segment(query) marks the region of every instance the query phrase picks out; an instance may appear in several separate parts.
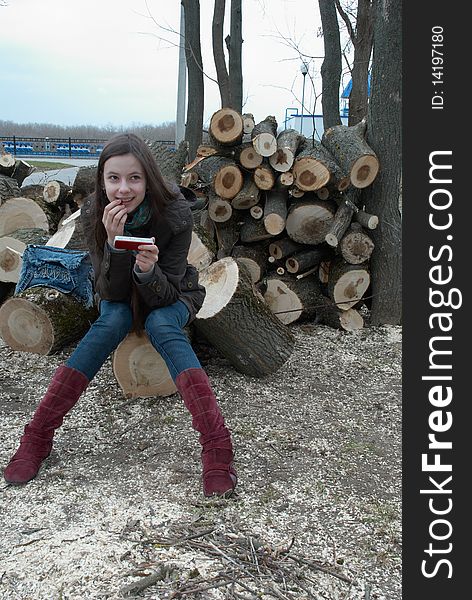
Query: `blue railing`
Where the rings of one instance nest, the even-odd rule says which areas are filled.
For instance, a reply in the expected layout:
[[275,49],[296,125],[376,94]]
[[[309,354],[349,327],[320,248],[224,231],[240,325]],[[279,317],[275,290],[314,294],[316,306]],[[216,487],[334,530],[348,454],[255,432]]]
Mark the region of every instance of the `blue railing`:
[[[12,136],[8,137],[0,137],[0,150],[2,146],[4,151],[18,157],[49,157],[98,158],[106,141],[102,139],[55,138],[48,138]],[[174,141],[162,141],[161,144],[174,145]]]

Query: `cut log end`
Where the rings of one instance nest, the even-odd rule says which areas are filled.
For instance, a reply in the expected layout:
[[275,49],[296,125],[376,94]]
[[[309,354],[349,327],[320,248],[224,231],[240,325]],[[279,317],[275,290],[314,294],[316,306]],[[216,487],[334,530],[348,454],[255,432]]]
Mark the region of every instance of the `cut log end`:
[[277,144],[275,136],[269,133],[260,133],[252,140],[253,146],[257,153],[264,157],[270,157],[276,152],[277,148]]
[[210,132],[214,139],[218,141],[221,144],[234,144],[241,140],[243,133],[243,129],[244,125],[242,117],[238,112],[228,108],[223,108],[213,114],[210,123]]
[[168,396],[178,391],[171,377],[166,364],[161,356],[155,349],[146,336],[139,336],[131,332],[120,344],[114,353],[112,366],[115,377],[125,396],[129,398],[164,396]]
[[271,165],[276,171],[281,172],[285,172],[290,170],[293,164],[294,160],[294,156],[293,152],[289,149],[285,148],[281,148],[276,150],[274,154],[269,157],[269,161]]
[[4,303],[0,309],[0,335],[12,350],[41,354],[46,355],[50,353],[54,344],[54,334],[52,326],[47,313],[40,307],[31,303],[28,300],[14,297]]
[[277,279],[273,279],[268,281],[266,292],[264,294],[264,299],[275,316],[283,323],[287,325],[296,321],[300,318],[303,310],[303,306],[299,298],[284,282]]
[[215,177],[214,186],[215,191],[221,198],[230,199],[234,198],[243,186],[244,180],[241,170],[235,165],[228,165],[220,169]]
[[376,156],[370,155],[365,155],[358,158],[354,164],[351,171],[351,177],[350,177],[352,185],[357,188],[364,188],[369,186],[373,182],[377,175],[379,170],[379,162]]

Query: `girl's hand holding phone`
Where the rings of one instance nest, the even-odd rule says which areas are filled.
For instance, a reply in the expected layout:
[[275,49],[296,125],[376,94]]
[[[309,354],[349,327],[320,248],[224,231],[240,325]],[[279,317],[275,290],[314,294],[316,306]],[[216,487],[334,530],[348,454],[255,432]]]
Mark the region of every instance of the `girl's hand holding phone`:
[[[143,244],[138,247],[138,252],[136,256],[136,264],[143,273],[150,272],[158,261],[158,256],[159,252],[158,247],[154,244]],[[154,242],[156,238],[152,238]]]

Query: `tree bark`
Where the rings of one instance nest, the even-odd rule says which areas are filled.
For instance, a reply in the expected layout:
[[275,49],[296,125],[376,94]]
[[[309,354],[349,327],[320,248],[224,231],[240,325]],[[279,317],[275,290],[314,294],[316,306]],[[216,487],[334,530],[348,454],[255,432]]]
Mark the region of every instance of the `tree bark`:
[[72,186],[72,201],[77,207],[80,207],[86,197],[95,191],[97,168],[96,166],[84,166],[79,168]]
[[195,158],[198,146],[202,143],[203,127],[204,97],[203,64],[202,61],[200,37],[200,5],[199,0],[182,0],[182,4],[184,8],[185,22],[185,49],[188,77],[188,89],[192,92],[188,94],[187,113],[187,119],[185,133],[185,138],[189,144],[189,159],[192,160]]
[[[372,76],[372,89],[369,111],[367,136],[369,143],[377,154],[383,168],[371,186],[363,192],[366,210],[379,216],[379,226],[371,233],[375,248],[370,261],[372,275],[372,306],[371,319],[373,325],[390,324],[396,325],[401,323],[402,316],[402,263],[401,218],[399,203],[401,196],[401,101],[402,97],[401,78],[402,41],[401,36],[401,3],[390,0],[383,2],[375,0],[374,45]],[[394,55],[395,61],[390,60]]]
[[348,125],[351,126],[356,124],[362,120],[367,114],[368,106],[368,75],[373,42],[373,4],[372,0],[358,0],[357,6],[356,25],[355,32],[348,16],[341,6],[339,0],[335,0],[340,15],[345,22],[354,48],[353,66],[351,73],[352,85],[349,100],[349,112]]
[[242,61],[242,0],[231,0],[230,23],[229,58],[229,77],[231,104],[232,108],[241,113],[243,104],[243,84]]
[[224,53],[223,36],[223,29],[225,10],[225,0],[215,0],[212,25],[212,40],[213,54],[215,66],[221,101],[221,108],[230,107],[233,105],[231,103],[229,77]]
[[16,180],[8,176],[0,175],[0,207],[4,201],[10,198],[19,197],[21,194],[18,183]]
[[342,65],[340,39],[335,0],[318,0],[322,24],[325,55],[321,68],[322,84],[322,108],[324,129],[341,124],[339,105],[339,92],[342,69]]

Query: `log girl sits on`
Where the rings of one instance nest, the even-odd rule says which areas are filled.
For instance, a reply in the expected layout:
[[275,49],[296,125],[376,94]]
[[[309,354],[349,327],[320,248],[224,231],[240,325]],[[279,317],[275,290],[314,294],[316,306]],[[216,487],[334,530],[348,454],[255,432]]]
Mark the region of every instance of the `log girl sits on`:
[[[229,496],[233,491],[237,482],[230,431],[226,425],[208,378],[190,344],[183,328],[194,319],[204,300],[206,290],[198,283],[198,272],[187,260],[192,233],[192,216],[189,200],[185,198],[178,186],[165,183],[149,147],[135,134],[119,134],[110,139],[103,149],[98,163],[95,193],[86,199],[81,208],[81,218],[94,273],[94,290],[99,303],[99,316],[66,362],[57,368],[46,392],[29,423],[25,426],[19,447],[4,472],[5,481],[14,485],[27,483],[37,475],[42,462],[51,452],[54,433],[105,361],[130,331],[145,331],[151,343],[161,355],[192,418],[192,425],[200,434],[203,488],[204,496]],[[124,235],[154,238],[154,244],[139,246],[138,251],[115,249],[114,237]]]

